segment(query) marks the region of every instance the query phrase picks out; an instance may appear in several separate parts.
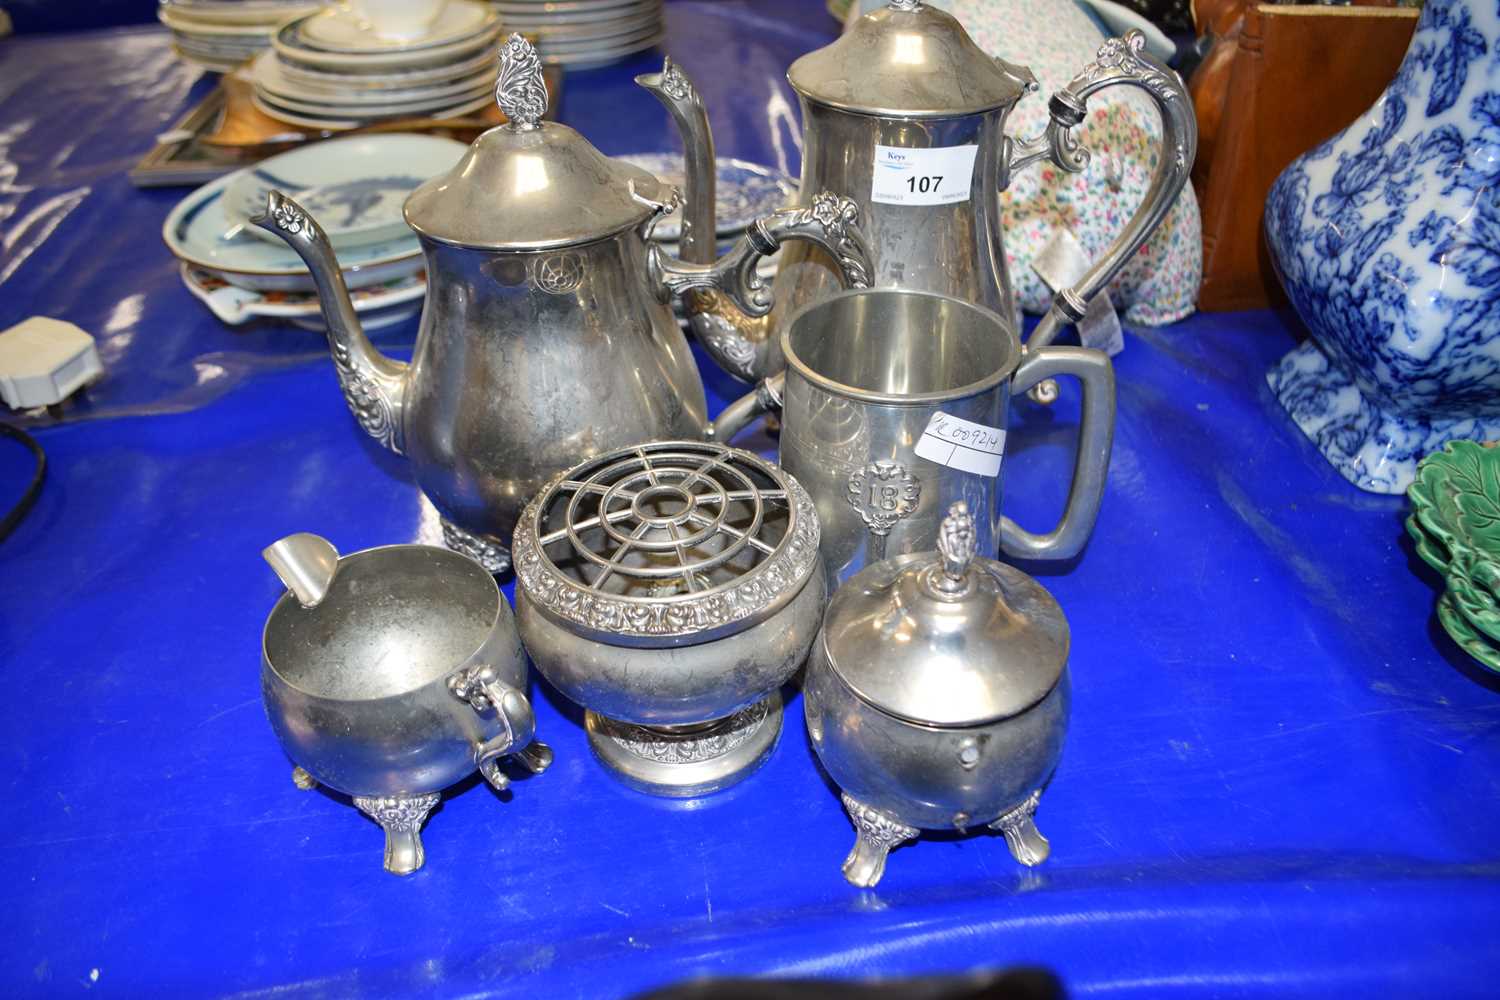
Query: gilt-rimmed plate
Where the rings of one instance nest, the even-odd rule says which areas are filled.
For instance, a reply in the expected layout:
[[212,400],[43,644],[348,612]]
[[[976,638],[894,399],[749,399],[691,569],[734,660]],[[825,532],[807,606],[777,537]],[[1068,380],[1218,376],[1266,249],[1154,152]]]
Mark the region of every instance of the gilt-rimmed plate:
[[419,49],[397,49],[379,52],[339,52],[325,51],[302,44],[297,27],[305,18],[298,18],[281,24],[271,37],[271,42],[280,57],[299,66],[315,69],[341,71],[347,73],[385,73],[406,69],[429,68],[469,58],[480,49],[491,47],[503,28],[498,19],[474,35],[451,43]]
[[[211,273],[185,264],[179,265],[181,279],[191,294],[205,304],[214,315],[227,324],[238,325],[260,318],[284,320],[305,329],[321,331],[326,329],[318,293],[302,291],[260,291],[236,286]],[[425,273],[419,271],[413,274],[350,291],[350,297],[366,332],[410,318],[421,310],[426,290]]]
[[499,15],[487,5],[465,0],[450,0],[421,37],[407,40],[379,35],[373,24],[363,19],[352,9],[337,5],[327,7],[297,21],[295,38],[304,46],[327,52],[360,53],[404,51],[411,52],[429,49],[464,41],[498,24]]

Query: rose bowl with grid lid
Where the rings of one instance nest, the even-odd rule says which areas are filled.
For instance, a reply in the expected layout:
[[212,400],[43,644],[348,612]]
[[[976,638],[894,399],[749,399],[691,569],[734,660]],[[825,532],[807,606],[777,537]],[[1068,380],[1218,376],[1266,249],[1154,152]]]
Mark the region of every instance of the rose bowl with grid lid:
[[780,688],[803,664],[818,628],[826,595],[816,509],[801,485],[779,468],[750,453],[712,442],[656,442],[614,451],[577,466],[551,481],[524,510],[514,536],[518,626],[536,667],[559,691],[585,708],[590,745],[603,764],[628,784],[657,795],[693,796],[722,788],[750,774],[773,750],[781,728]]

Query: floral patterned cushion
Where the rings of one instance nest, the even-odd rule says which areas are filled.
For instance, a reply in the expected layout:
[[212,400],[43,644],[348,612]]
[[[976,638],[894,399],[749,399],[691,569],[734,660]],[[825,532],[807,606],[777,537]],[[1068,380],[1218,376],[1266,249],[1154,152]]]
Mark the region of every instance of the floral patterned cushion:
[[[1019,305],[1028,312],[1045,312],[1053,295],[1029,266],[1060,225],[1069,227],[1091,257],[1100,255],[1139,205],[1150,182],[1160,148],[1161,124],[1151,99],[1134,88],[1117,87],[1091,97],[1088,120],[1080,127],[1081,139],[1093,153],[1087,169],[1074,175],[1040,163],[1014,177],[1002,200],[1007,256]],[[990,53],[1033,69],[1042,91],[1023,99],[1012,114],[1006,130],[1016,136],[1036,136],[1048,121],[1046,98],[1091,61],[1104,35],[1094,20],[1071,0],[935,0],[961,20],[978,45]],[[1177,321],[1193,312],[1202,278],[1201,222],[1196,197],[1189,185],[1159,228],[1116,278],[1109,292],[1129,323],[1155,325]],[[884,5],[884,0],[861,0],[864,12]]]

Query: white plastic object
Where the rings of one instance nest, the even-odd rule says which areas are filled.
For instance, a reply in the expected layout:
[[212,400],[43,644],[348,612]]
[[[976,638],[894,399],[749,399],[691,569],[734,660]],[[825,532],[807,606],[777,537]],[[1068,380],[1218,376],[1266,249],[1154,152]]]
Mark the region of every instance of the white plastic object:
[[101,375],[103,370],[93,337],[74,324],[45,317],[32,317],[0,333],[0,400],[12,409],[25,409],[58,403]]

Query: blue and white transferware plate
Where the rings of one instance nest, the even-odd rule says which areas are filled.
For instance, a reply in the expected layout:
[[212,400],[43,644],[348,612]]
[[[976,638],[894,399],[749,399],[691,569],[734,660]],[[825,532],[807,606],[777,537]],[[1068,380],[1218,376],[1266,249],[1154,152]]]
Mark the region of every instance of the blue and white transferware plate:
[[1283,285],[1314,338],[1288,354],[1266,377],[1282,406],[1334,467],[1355,485],[1374,492],[1399,493],[1411,483],[1419,460],[1454,439],[1500,440],[1500,59],[1500,13],[1494,1],[1428,0],[1396,79],[1374,105],[1343,132],[1294,161],[1272,186],[1265,212],[1266,239]]
[[230,228],[243,225],[243,232],[283,248],[280,238],[248,224],[248,219],[264,210],[267,194],[275,188],[292,197],[314,217],[337,249],[410,237],[402,212],[406,197],[426,180],[449,170],[463,155],[468,146],[446,138],[419,135],[389,134],[326,140],[273,157],[235,175],[222,197],[223,214]]
[[[773,168],[727,157],[716,159],[716,226],[718,236],[733,236],[743,231],[756,219],[785,207],[795,199],[799,186],[793,178]],[[646,170],[666,184],[682,190],[685,170],[682,155],[674,153],[642,153],[621,156],[614,158]],[[668,243],[680,239],[681,215],[674,213],[661,218],[652,233],[654,239]]]
[[[309,291],[315,287],[311,274],[296,253],[284,244],[274,244],[251,237],[227,221],[222,202],[227,188],[237,179],[238,171],[200,187],[171,210],[163,226],[163,239],[176,258],[240,287],[270,291]],[[337,257],[348,288],[360,288],[413,274],[423,269],[425,261],[416,235],[409,232],[398,239],[337,249]]]

